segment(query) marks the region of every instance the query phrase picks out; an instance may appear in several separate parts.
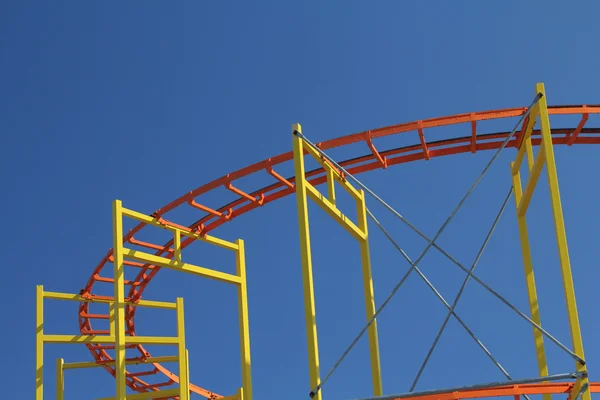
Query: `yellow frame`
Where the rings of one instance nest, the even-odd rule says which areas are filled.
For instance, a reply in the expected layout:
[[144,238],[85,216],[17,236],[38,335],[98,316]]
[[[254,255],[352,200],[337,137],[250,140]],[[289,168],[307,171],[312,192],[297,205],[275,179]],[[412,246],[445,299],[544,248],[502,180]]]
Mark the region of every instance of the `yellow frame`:
[[[124,344],[151,344],[178,345],[178,356],[152,357],[143,361],[127,362],[127,364],[178,361],[180,373],[180,387],[153,392],[126,395],[125,391],[114,399],[147,399],[163,397],[171,395],[177,395],[183,400],[189,400],[189,386],[187,356],[187,350],[185,346],[185,340],[183,298],[177,298],[175,303],[141,300],[137,303],[125,303],[132,306],[150,307],[177,310],[177,320],[178,332],[176,337],[131,336],[124,336]],[[43,328],[44,323],[43,312],[44,299],[106,303],[112,304],[112,300],[102,299],[93,299],[74,294],[44,291],[43,286],[38,284],[36,300],[37,307],[36,360],[37,369],[36,378],[36,400],[43,400],[43,344],[70,344],[93,343],[116,343],[116,335],[67,335],[45,334]],[[86,362],[64,363],[64,359],[60,358],[56,360],[56,400],[64,400],[64,370],[71,369],[99,367],[116,364],[116,360],[105,364],[101,364],[94,362]]]
[[[316,388],[320,383],[319,359],[312,266],[307,198],[309,197],[355,238],[360,244],[363,278],[363,284],[367,320],[371,320],[376,312],[369,250],[366,206],[364,192],[357,190],[345,180],[335,168],[299,136],[294,133],[302,133],[300,124],[294,124],[292,128],[294,164],[298,213],[305,308],[306,327],[308,347],[309,372],[311,389]],[[378,321],[374,320],[368,331],[369,336],[370,356],[373,390],[375,396],[383,396],[377,326]],[[304,152],[306,152],[318,161],[324,169],[327,175],[328,196],[324,196],[311,184],[305,179]],[[336,180],[350,195],[356,202],[358,221],[356,225],[336,207],[335,182]],[[322,400],[322,395],[320,389],[315,395],[314,399]]]
[[[569,256],[555,160],[544,84],[539,82],[536,86],[536,94],[542,94],[541,98],[532,109],[514,162],[510,165],[515,196],[517,215],[528,295],[532,320],[537,324],[541,326],[538,301],[526,219],[526,214],[543,168],[546,164],[552,210],[563,282],[573,349],[576,355],[584,360],[584,352]],[[542,333],[534,327],[534,338],[536,349],[538,368],[541,376],[548,376],[548,369]],[[531,136],[534,127],[539,117],[542,137],[537,156],[534,158]],[[572,392],[577,393],[582,386],[588,384],[586,365],[576,361],[577,372],[586,372],[583,378],[578,380]],[[524,156],[527,156],[529,175],[523,191],[520,171]],[[582,400],[592,400],[589,391],[585,391],[582,395]],[[544,400],[551,400],[551,395],[544,395]]]
[[[123,207],[121,200],[115,200],[113,204],[114,238],[113,247],[114,251],[115,285],[115,292],[114,296],[117,302],[114,321],[124,321],[124,287],[123,283],[124,269],[123,258],[127,258],[220,281],[235,284],[238,289],[238,310],[240,333],[240,346],[243,396],[247,400],[252,400],[251,365],[246,276],[244,241],[239,239],[234,243],[208,235],[203,236],[138,212]],[[125,216],[153,226],[171,231],[173,235],[174,258],[170,259],[124,247],[123,240],[122,221]],[[236,255],[236,275],[229,274],[182,262],[181,253],[181,235],[223,248],[234,251]],[[117,378],[117,394],[125,389],[125,343],[121,341],[116,350],[115,364],[121,374],[122,382]],[[124,325],[115,323],[115,329],[117,340],[124,334]],[[180,380],[190,382],[186,371],[180,375]],[[188,400],[188,397],[180,397],[181,400]]]
[[[113,205],[113,254],[114,276],[114,299],[93,299],[74,294],[51,292],[44,292],[42,285],[37,287],[37,301],[36,318],[37,322],[36,345],[36,400],[43,400],[43,348],[45,343],[115,343],[115,359],[111,364],[115,364],[116,378],[116,399],[122,400],[145,399],[178,395],[181,400],[189,400],[189,389],[190,383],[184,324],[183,299],[178,297],[176,303],[142,300],[135,302],[125,302],[124,273],[126,258],[237,285],[238,291],[238,308],[240,335],[242,386],[229,398],[241,400],[252,400],[251,363],[244,240],[239,239],[234,243],[207,235],[203,236],[169,223],[123,207],[121,200],[114,200]],[[126,390],[125,351],[127,344],[153,344],[174,345],[178,346],[178,355],[180,387],[154,392],[134,394],[127,394]],[[44,335],[43,298],[63,300],[105,303],[109,305],[110,335]],[[137,306],[177,310],[177,337],[125,336],[124,315],[126,306]],[[128,217],[150,225],[171,231],[173,235],[174,257],[170,259],[127,248],[123,245],[123,217]],[[225,273],[182,262],[181,254],[181,235],[236,252],[236,274]],[[62,389],[64,385],[64,369],[85,368],[105,365],[91,362],[65,364],[62,359],[58,359],[56,376],[57,384],[57,399],[62,399]],[[156,362],[175,361],[172,357],[158,357],[147,359]]]

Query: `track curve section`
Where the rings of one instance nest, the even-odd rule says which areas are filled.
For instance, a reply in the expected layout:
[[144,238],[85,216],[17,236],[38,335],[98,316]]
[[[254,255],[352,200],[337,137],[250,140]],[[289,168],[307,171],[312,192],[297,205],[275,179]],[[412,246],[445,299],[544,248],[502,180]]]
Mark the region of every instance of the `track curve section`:
[[[325,150],[363,143],[367,154],[338,163],[351,173],[356,174],[410,162],[464,153],[474,153],[487,150],[498,149],[509,134],[515,122],[510,119],[522,116],[527,108],[516,108],[469,113],[428,119],[365,131],[317,143],[318,148]],[[194,189],[156,211],[153,216],[168,219],[165,215],[176,208],[189,207],[200,213],[201,217],[187,226],[195,232],[205,234],[255,209],[294,193],[295,189],[293,177],[284,178],[276,169],[293,162],[292,151],[264,160],[234,172]],[[585,126],[591,114],[600,114],[600,105],[562,105],[547,107],[552,121],[563,116],[570,116],[573,120],[572,127],[552,129],[553,145],[577,145],[600,144],[600,127],[589,128]],[[136,392],[157,391],[179,383],[178,377],[161,364],[144,364],[148,369],[134,372],[127,370],[127,385]],[[125,281],[125,285],[129,287],[126,301],[134,302],[141,299],[143,292],[160,270],[159,266],[126,261],[126,266],[140,270],[133,281]],[[88,298],[108,298],[94,293],[97,284],[112,283],[112,248],[94,269],[91,276],[80,293]],[[135,235],[144,229],[145,223],[139,223],[124,236],[124,243],[145,247],[164,257],[172,257],[172,240],[161,246],[136,240]],[[80,332],[85,335],[107,334],[107,331],[93,330],[92,320],[108,319],[108,315],[89,313],[90,302],[80,303],[78,310]],[[212,208],[202,204],[201,196],[218,188],[226,188],[237,196],[236,200],[218,207]],[[273,183],[255,191],[245,192],[236,187],[236,180],[265,173],[271,176]],[[415,143],[409,146],[379,150],[375,147],[376,139],[400,134],[413,135]],[[463,125],[466,135],[427,142],[426,136],[432,129],[452,125]],[[104,364],[113,359],[109,352],[115,346],[88,344],[88,348],[98,364]],[[508,130],[491,133],[479,133],[481,121],[498,121],[505,120]],[[127,307],[125,314],[126,335],[135,335],[135,307]],[[324,183],[326,179],[325,171],[319,168],[306,172],[306,178],[314,185]],[[191,383],[191,391],[210,399],[224,397]],[[145,359],[150,355],[143,345],[127,345],[132,349],[136,348],[140,355],[133,359]],[[519,147],[523,127],[508,143],[507,147]],[[532,145],[538,146],[541,139],[539,129],[532,132]],[[114,376],[114,366],[104,365],[105,369]],[[182,249],[193,241],[188,239],[181,242]],[[160,382],[149,384],[148,379]]]

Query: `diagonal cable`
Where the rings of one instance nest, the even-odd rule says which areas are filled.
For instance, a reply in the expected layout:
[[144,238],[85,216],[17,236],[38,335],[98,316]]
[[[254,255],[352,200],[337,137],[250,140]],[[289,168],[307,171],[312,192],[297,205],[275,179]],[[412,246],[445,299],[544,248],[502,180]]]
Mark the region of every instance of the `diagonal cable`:
[[[456,319],[490,359],[508,379],[512,379],[510,375],[495,358],[491,353],[464,322],[454,311],[454,306],[450,306],[440,293],[426,277],[419,268],[415,266],[415,270],[418,274],[446,307],[447,307],[449,311],[448,316],[453,315]],[[399,251],[409,264],[413,264],[412,260],[409,257],[397,243],[369,210],[367,210],[369,215],[384,234],[393,245]]]
[[[376,318],[389,302],[418,264],[423,258],[433,245],[435,241],[439,237],[474,190],[478,185],[485,174],[499,155],[500,151],[504,148],[517,128],[515,127],[510,135],[506,139],[488,163],[456,207],[444,222],[422,252],[415,262],[393,289],[386,299],[370,319],[365,326],[347,349],[321,382],[309,393],[310,397],[313,398],[345,357]],[[403,221],[408,221],[369,189],[346,171],[320,149],[304,136],[301,132],[295,131],[294,133],[318,151],[320,154],[346,173],[348,177],[352,177],[361,187],[373,195],[389,209],[393,211],[396,215],[400,216]],[[537,94],[534,100],[534,103],[538,101],[541,95]],[[410,224],[415,229],[420,232],[414,225]]]
[[584,366],[585,361],[578,356],[514,306],[490,287],[474,275],[463,266],[454,258],[434,243],[450,222],[459,210],[504,148],[512,137],[520,125],[522,120],[528,116],[532,108],[541,98],[542,94],[538,93],[526,111],[521,117],[514,128],[488,163],[470,188],[454,210],[437,232],[433,239],[429,239],[426,235],[419,230],[394,209],[386,203],[361,182],[348,172],[307,138],[300,132],[294,130],[294,134],[298,136],[317,151],[320,155],[328,160],[341,171],[342,171],[349,177],[391,211],[416,232],[429,242],[422,254],[403,277],[351,344],[324,379],[309,394],[312,399],[320,389],[331,374],[376,318],[385,307],[416,266],[432,246],[436,247],[443,254],[465,271],[470,276],[531,324],[538,329],[552,341],[565,351],[571,355]]
[[[350,178],[363,189],[370,194],[390,211],[429,243],[429,246],[433,246],[476,281],[489,291],[512,310],[515,312],[559,347],[570,355],[583,366],[586,362],[580,357],[551,335],[551,334],[524,314],[488,285],[478,278],[459,262],[442,248],[434,242],[436,238],[431,239],[418,229],[397,211],[389,205],[351,174],[308,139],[300,132],[295,131],[294,134],[302,138],[308,144],[316,150],[320,155],[328,160],[348,177]],[[523,115],[484,169],[465,197],[477,186],[482,177],[500,153],[505,147],[520,125],[523,119],[529,115],[533,107],[542,96],[539,92]],[[361,335],[372,322],[372,319],[361,333]],[[409,277],[405,275],[400,282],[403,282]],[[461,206],[465,199],[464,197],[457,209]],[[412,269],[406,273],[410,276]],[[382,306],[388,303],[385,301]],[[314,396],[313,391],[310,396]]]
[[[455,298],[451,307],[440,329],[435,338],[433,343],[426,356],[409,391],[412,392],[416,386],[442,334],[449,321],[451,315],[453,314],[459,300],[470,278],[471,277],[467,275],[461,286],[459,291]],[[497,215],[494,220],[492,225],[485,238],[470,269],[471,273],[475,269],[500,219],[513,192],[512,185]],[[508,379],[512,380],[509,374],[499,365],[497,365]]]

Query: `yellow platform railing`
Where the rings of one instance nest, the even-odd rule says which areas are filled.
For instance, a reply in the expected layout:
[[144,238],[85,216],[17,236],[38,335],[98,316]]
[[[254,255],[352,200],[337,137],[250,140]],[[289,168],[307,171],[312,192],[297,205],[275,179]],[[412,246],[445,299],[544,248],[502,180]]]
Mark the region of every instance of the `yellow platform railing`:
[[[175,392],[182,400],[189,399],[189,387],[187,353],[185,342],[183,299],[178,297],[175,303],[141,300],[135,303],[126,303],[127,305],[139,307],[150,307],[177,310],[177,337],[137,336],[125,336],[123,343],[128,344],[143,344],[176,345],[178,349],[176,356],[149,358],[142,361],[128,362],[131,363],[178,362],[180,374],[180,388],[171,389],[134,395],[127,395],[127,399],[148,399],[168,396]],[[92,298],[74,294],[43,291],[43,286],[39,285],[37,289],[37,301],[36,363],[37,367],[36,376],[36,400],[43,400],[43,350],[45,344],[77,344],[87,343],[109,344],[116,343],[116,335],[79,335],[45,334],[44,329],[44,299],[50,299],[83,302],[91,302],[111,304],[113,300]],[[64,359],[60,358],[56,362],[56,400],[64,400],[64,370],[82,368],[101,367],[107,365],[115,365],[116,361],[106,363],[86,362],[64,363]],[[123,395],[116,399],[126,399]]]
[[[107,365],[114,365],[116,382],[116,399],[121,400],[146,399],[179,396],[180,400],[190,400],[190,383],[184,324],[183,299],[178,297],[176,303],[144,300],[125,302],[124,259],[129,259],[224,282],[236,285],[238,290],[238,313],[239,319],[242,384],[235,394],[225,399],[252,400],[251,364],[244,241],[239,239],[235,242],[231,242],[207,235],[202,235],[180,226],[123,207],[121,200],[114,200],[113,205],[113,244],[114,292],[113,298],[99,298],[65,293],[45,292],[42,286],[37,286],[37,303],[36,318],[37,322],[36,345],[36,400],[43,400],[43,384],[44,344],[68,343],[75,344],[114,344],[115,350],[114,362],[106,363],[87,362],[65,363],[63,359],[58,359],[56,365],[57,399],[62,400],[64,396],[64,371],[69,369],[99,367]],[[44,333],[44,299],[66,300],[84,302],[106,303],[109,307],[110,335],[57,335]],[[133,363],[174,362],[178,362],[180,387],[144,393],[128,394],[126,384],[126,365]],[[133,336],[125,336],[125,310],[126,306],[172,309],[177,311],[177,337]],[[173,259],[168,258],[125,247],[123,243],[123,217],[128,217],[152,226],[171,231],[173,235]],[[182,236],[207,243],[236,252],[236,274],[230,274],[202,267],[182,261]],[[126,361],[126,346],[131,344],[177,345],[177,356],[169,357],[151,357],[141,361]]]

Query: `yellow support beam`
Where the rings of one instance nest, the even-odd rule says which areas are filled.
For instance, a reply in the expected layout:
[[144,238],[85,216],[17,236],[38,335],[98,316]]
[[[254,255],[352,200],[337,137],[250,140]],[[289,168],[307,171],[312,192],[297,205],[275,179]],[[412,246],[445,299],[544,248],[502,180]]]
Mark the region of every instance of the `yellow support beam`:
[[189,391],[188,368],[186,354],[187,351],[185,341],[184,303],[182,298],[177,298],[177,338],[179,365],[179,382],[180,386],[179,397],[180,400],[189,400]]
[[122,215],[126,216],[153,226],[163,229],[180,232],[180,234],[188,237],[224,248],[229,250],[236,251],[237,247],[234,243],[208,235],[203,236],[197,233],[187,231],[175,226],[163,223],[155,218],[149,216],[133,210],[125,208],[122,208]]
[[43,334],[43,343],[54,344],[107,344],[114,343],[116,337],[112,336],[83,335],[77,335]]
[[[376,310],[370,256],[370,252],[368,238],[368,224],[364,191],[360,190],[361,201],[356,204],[359,228],[364,234],[364,239],[360,240],[360,247],[362,266],[364,295],[365,297],[366,315],[367,321],[371,320],[375,314]],[[375,319],[368,329],[371,367],[373,391],[375,396],[382,396],[383,392],[380,363],[380,358],[377,321]]]
[[[63,370],[75,369],[90,368],[103,367],[109,365],[114,365],[114,360],[100,363],[92,361],[93,362],[83,362],[63,363]],[[155,363],[178,362],[178,356],[160,356],[158,357],[149,357],[143,360],[127,360],[126,363],[128,365],[134,365]]]
[[203,277],[217,280],[223,282],[240,284],[240,278],[234,275],[201,267],[154,255],[126,248],[123,248],[123,255],[128,258],[135,260],[160,266],[166,268],[186,272]]
[[178,345],[178,337],[170,337],[148,336],[125,336],[125,344],[145,344],[166,345]]
[[[340,173],[327,162],[324,157],[302,138],[300,124],[293,125],[293,133],[298,131],[301,135],[293,134],[293,147],[296,189],[302,265],[304,288],[305,312],[309,357],[309,369],[311,389],[318,388],[314,398],[321,399],[318,352],[311,251],[310,244],[307,197],[309,197],[357,240],[360,246],[365,303],[365,307],[367,320],[371,320],[376,313],[369,248],[366,204],[364,192],[358,190],[341,177]],[[377,321],[374,321],[368,329],[370,353],[370,359],[373,390],[375,396],[383,396],[377,326]],[[324,195],[305,179],[304,150],[323,166],[327,175],[327,185],[328,197]],[[336,206],[335,187],[335,181],[339,182],[342,186],[356,201],[358,220],[356,224],[339,210]]]
[[[320,384],[320,374],[316,320],[312,263],[308,214],[308,206],[307,197],[308,193],[305,173],[303,147],[303,140],[298,136],[293,133],[293,146],[295,179],[301,254],[302,272],[304,292],[305,314],[308,353],[309,373],[309,379],[311,390]],[[295,124],[292,128],[293,132],[302,132],[300,124]],[[314,400],[322,400],[322,392],[318,391],[314,397]]]
[[[519,169],[513,176],[513,186],[514,190],[518,224],[522,253],[526,283],[531,319],[539,326],[541,326],[541,322],[537,292],[532,260],[527,224],[525,215],[520,215],[518,211],[523,195]],[[539,330],[534,327],[533,332],[537,359],[538,369],[540,376],[548,376],[549,373],[545,351],[543,335]],[[543,400],[551,400],[551,395],[547,394],[543,395]],[[511,165],[511,171],[514,172],[514,161]]]
[[243,388],[239,388],[237,392],[233,395],[223,397],[218,400],[243,400],[245,399],[244,395],[244,391]]
[[[44,292],[44,298],[50,299],[74,301],[79,302],[83,302],[102,303],[111,305],[114,301],[112,299],[96,298],[91,298],[76,294],[53,292]],[[145,300],[140,300],[136,302],[126,302],[125,304],[129,306],[140,307],[138,306],[153,308],[169,309],[176,310],[176,303],[168,302],[155,301]]]
[[240,283],[238,286],[238,312],[239,318],[240,340],[241,367],[242,373],[242,386],[248,400],[252,400],[251,356],[250,355],[250,343],[248,313],[247,286],[246,276],[245,253],[244,241],[240,239],[236,243],[238,247],[238,251],[236,255],[236,272],[240,279]]
[[[562,276],[567,309],[572,342],[573,350],[581,359],[585,360],[583,344],[580,327],[574,286],[570,262],[563,214],[560,195],[559,186],[551,133],[544,85],[541,83],[536,84],[536,91],[544,96],[538,102],[540,111],[539,115],[542,137],[542,148],[545,154],[546,160],[546,165],[555,230]],[[582,372],[587,372],[586,366],[576,362],[577,371]],[[590,390],[586,390],[582,395],[582,400],[591,400]],[[587,377],[580,380],[579,385],[590,383]]]
[[115,363],[116,397],[121,400],[127,400],[126,383],[126,367],[125,316],[124,293],[124,274],[123,251],[123,213],[122,202],[116,199],[113,203],[113,259],[114,281],[114,294],[113,317],[111,332],[114,332],[115,356],[114,354]]
[[[537,296],[526,219],[526,214],[544,165],[546,166],[553,217],[568,317],[573,351],[581,360],[585,360],[571,268],[569,256],[555,160],[545,90],[543,83],[537,83],[536,88],[536,94],[542,94],[539,100],[533,108],[522,139],[522,144],[517,153],[515,161],[511,164],[511,168],[521,243],[531,315],[534,322],[541,326]],[[542,335],[538,330],[534,330],[534,335],[539,368],[541,376],[548,376],[548,371]],[[540,150],[534,159],[531,141],[531,133],[539,117],[541,137]],[[521,164],[525,154],[528,156],[529,175],[523,192],[520,173]],[[573,393],[577,393],[580,387],[588,384],[588,377],[577,380]],[[578,372],[583,372],[587,375],[586,366],[577,360],[576,367]],[[592,400],[588,389],[582,395],[582,400]],[[544,400],[550,400],[550,395],[544,395]]]
[[343,227],[356,239],[360,241],[365,239],[364,232],[361,231],[358,226],[349,219],[313,186],[309,183],[305,181],[306,190],[309,197],[314,201],[337,222]]
[[336,201],[335,184],[334,171],[330,168],[326,170],[327,174],[328,195],[328,199],[332,206],[336,207]]
[[531,137],[531,135],[529,135],[526,140],[525,142],[527,159],[528,166],[530,173],[532,168],[534,164],[534,155]]
[[61,357],[56,360],[56,400],[64,400],[64,361]]
[[187,349],[185,351],[185,356],[187,375],[187,380],[186,384],[189,390],[190,386],[190,381],[189,362],[189,353]]
[[42,284],[36,287],[36,400],[43,400],[43,375],[44,343],[44,331],[43,327],[44,323],[44,293]]
[[[530,138],[533,128],[535,125],[537,116],[539,112],[539,102],[532,107],[529,116],[528,123],[524,132],[520,148],[518,149],[514,164],[512,171],[513,175],[519,170],[520,170],[523,159],[527,150],[531,150],[531,143]],[[528,156],[528,161],[530,161],[530,156]]]
[[544,148],[542,147],[539,152],[536,158],[530,171],[529,177],[526,184],[525,189],[519,202],[517,206],[517,216],[524,216],[528,208],[531,201],[532,197],[543,167],[546,160]]
[[174,259],[175,261],[180,263],[182,262],[181,247],[181,240],[180,231],[176,230],[174,232],[173,246],[174,250]]
[[331,179],[332,185],[334,180],[336,180],[341,183],[343,187],[356,201],[360,201],[360,195],[359,191],[345,181],[335,167],[334,167],[321,156],[312,146],[305,142],[300,138],[302,142],[302,148],[310,154],[323,168],[327,172],[329,182]]

